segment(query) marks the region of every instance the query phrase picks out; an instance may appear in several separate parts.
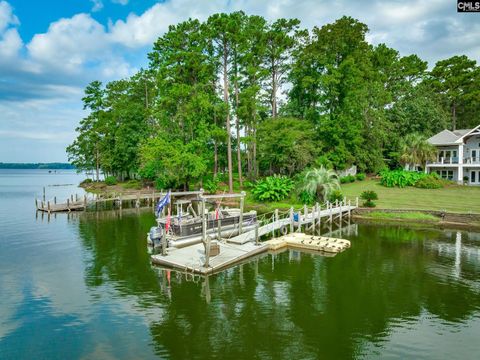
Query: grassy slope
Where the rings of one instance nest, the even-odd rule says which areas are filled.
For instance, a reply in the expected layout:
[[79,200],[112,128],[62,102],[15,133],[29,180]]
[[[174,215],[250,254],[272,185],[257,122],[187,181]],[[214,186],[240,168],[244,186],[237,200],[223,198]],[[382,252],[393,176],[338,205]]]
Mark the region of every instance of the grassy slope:
[[342,191],[348,199],[353,199],[365,190],[374,190],[378,195],[379,199],[376,203],[378,208],[401,209],[435,210],[462,213],[480,213],[480,187],[462,186],[453,185],[440,189],[419,189],[414,187],[398,188],[388,188],[380,185],[377,180],[369,179],[368,180],[342,185]]

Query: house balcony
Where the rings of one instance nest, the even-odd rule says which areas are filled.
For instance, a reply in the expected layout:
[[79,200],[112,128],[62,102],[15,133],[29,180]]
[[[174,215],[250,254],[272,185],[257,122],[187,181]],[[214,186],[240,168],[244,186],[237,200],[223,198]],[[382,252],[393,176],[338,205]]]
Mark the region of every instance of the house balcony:
[[466,157],[464,160],[464,164],[480,165],[480,157]]
[[459,158],[457,157],[445,157],[447,158],[442,157],[433,161],[429,161],[428,160],[427,165],[434,166],[452,165],[456,165],[459,164]]

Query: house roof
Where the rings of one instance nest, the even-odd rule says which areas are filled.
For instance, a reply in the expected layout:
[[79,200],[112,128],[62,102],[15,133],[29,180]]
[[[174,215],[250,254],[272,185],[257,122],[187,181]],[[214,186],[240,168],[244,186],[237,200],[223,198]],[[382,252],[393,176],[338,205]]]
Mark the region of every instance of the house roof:
[[457,134],[454,132],[445,129],[439,133],[431,137],[426,141],[430,142],[433,145],[444,145],[455,144],[456,141],[464,135],[465,134]]
[[451,131],[446,129],[431,137],[427,141],[434,145],[454,145],[462,142],[461,140],[466,137],[470,135],[476,135],[479,133],[480,125],[472,129],[459,129]]

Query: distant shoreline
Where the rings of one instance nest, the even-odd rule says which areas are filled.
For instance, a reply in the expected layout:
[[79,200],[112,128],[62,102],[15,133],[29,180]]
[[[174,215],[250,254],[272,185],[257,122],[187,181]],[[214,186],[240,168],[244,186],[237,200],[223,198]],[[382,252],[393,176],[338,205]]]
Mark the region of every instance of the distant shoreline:
[[67,170],[74,169],[76,167],[68,163],[60,163],[56,162],[50,163],[6,163],[0,162],[0,169],[35,169],[58,170]]

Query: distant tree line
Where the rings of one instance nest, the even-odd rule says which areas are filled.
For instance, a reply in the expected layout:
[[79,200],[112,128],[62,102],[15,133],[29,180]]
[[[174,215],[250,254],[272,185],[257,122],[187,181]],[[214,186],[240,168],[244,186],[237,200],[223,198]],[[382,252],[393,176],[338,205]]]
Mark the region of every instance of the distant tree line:
[[472,127],[480,123],[480,71],[475,61],[465,56],[456,56],[440,61],[429,72],[427,63],[416,55],[400,56],[399,52],[383,44],[373,46],[366,41],[368,26],[350,17],[342,17],[333,23],[307,30],[301,28],[297,19],[280,19],[270,22],[260,16],[249,16],[240,11],[228,14],[214,14],[204,22],[192,19],[169,27],[168,31],[155,42],[148,56],[149,66],[129,78],[103,84],[95,80],[86,87],[83,102],[90,114],[79,123],[77,139],[67,148],[69,159],[79,170],[92,170],[122,179],[136,177],[153,180],[163,187],[186,187],[207,177],[225,175],[231,191],[235,172],[241,185],[244,177],[252,180],[262,175],[275,173],[292,175],[306,168],[321,165],[341,170],[355,164],[361,171],[376,172],[386,166],[396,167],[401,160],[402,139],[413,133],[427,137],[445,128]]
[[4,163],[0,162],[0,169],[49,169],[53,170],[64,169],[75,169],[75,166],[71,164],[67,163]]

